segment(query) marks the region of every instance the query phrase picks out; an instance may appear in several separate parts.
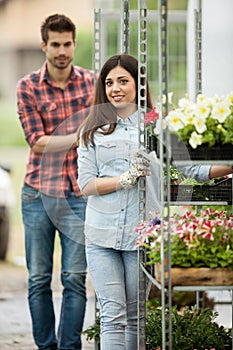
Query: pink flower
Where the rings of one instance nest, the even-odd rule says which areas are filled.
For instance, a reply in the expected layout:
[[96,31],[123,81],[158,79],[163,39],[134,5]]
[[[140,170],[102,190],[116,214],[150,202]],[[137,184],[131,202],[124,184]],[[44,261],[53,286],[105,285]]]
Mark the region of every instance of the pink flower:
[[154,122],[158,119],[159,115],[157,111],[156,112],[156,107],[153,107],[153,108],[150,112],[145,115],[146,118],[144,122],[144,125],[147,125],[151,123],[156,123]]

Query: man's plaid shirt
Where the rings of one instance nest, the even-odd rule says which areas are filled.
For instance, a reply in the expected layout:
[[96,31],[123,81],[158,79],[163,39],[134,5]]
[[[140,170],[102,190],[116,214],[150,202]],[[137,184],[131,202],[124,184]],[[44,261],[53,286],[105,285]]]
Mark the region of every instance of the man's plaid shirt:
[[[93,102],[94,94],[94,72],[77,66],[73,66],[69,82],[64,90],[54,85],[47,74],[46,63],[41,69],[26,76],[19,81],[17,88],[17,96],[18,112],[21,124],[23,128],[26,140],[31,148],[41,136],[48,135],[66,135],[76,132],[77,128],[87,115],[89,108]],[[25,183],[34,188],[50,196],[61,197],[66,197],[71,188],[74,191],[76,196],[80,196],[80,191],[77,182],[77,153],[76,149],[71,149],[72,144],[65,152],[37,154],[30,149],[30,153],[25,178]]]

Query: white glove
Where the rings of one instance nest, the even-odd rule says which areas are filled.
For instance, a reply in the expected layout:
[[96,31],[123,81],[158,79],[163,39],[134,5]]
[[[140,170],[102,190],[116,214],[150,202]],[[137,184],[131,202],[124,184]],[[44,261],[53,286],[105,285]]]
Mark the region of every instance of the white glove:
[[120,184],[121,184],[123,188],[127,189],[132,188],[138,183],[139,177],[149,176],[151,174],[150,167],[150,159],[148,155],[145,151],[141,150],[136,152],[130,164],[129,170],[126,172],[120,175]]

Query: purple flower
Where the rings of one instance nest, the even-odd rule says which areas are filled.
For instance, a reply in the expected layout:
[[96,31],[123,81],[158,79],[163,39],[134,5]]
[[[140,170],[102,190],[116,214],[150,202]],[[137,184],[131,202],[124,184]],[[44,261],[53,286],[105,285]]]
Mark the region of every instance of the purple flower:
[[161,221],[158,217],[153,218],[149,223],[149,226],[153,226],[160,225]]

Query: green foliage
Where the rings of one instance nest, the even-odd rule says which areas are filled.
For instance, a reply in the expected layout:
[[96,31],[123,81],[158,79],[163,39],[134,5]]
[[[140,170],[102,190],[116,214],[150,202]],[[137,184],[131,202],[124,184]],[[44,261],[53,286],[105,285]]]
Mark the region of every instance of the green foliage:
[[99,311],[96,316],[96,319],[94,323],[81,333],[84,334],[86,336],[86,340],[88,341],[95,340],[99,345],[100,341],[100,320]]
[[24,136],[20,123],[16,110],[16,106],[17,105],[0,102],[0,108],[1,112],[0,117],[0,131],[1,129],[0,138],[0,147],[15,146],[25,146],[26,144],[24,137]]
[[[196,307],[186,308],[182,315],[179,313],[175,306],[173,307],[171,316],[172,322],[172,350],[192,350],[196,349],[201,350],[206,350],[213,349],[222,350],[231,349],[231,335],[230,330],[225,330],[223,326],[220,326],[214,321],[219,314],[208,309],[199,310]],[[146,327],[146,350],[162,349],[162,309],[159,307],[158,307],[147,310]]]
[[222,267],[228,267],[233,266],[233,250],[229,247],[233,246],[233,238],[231,233],[228,244],[222,242],[222,232],[216,232],[214,235],[214,241],[208,240],[201,237],[195,243],[191,249],[187,249],[186,243],[177,236],[174,236],[174,239],[172,243],[172,262],[174,266],[187,267],[207,267],[211,268]]
[[73,61],[75,65],[78,65],[88,69],[92,69],[93,67],[93,34],[91,31],[85,32],[87,31],[83,32],[78,32],[77,37],[77,44]]
[[[208,309],[198,309],[195,307],[186,308],[183,314],[179,313],[176,307],[173,307],[171,312],[172,326],[172,338],[173,350],[192,350],[196,349],[201,350],[208,350],[212,349],[221,350],[231,350],[231,334],[230,330],[226,330],[223,326],[220,326],[214,321],[219,314]],[[159,299],[155,299],[147,301],[146,320],[146,350],[162,349],[162,310],[159,304]],[[82,332],[86,337],[86,341],[95,340],[99,345],[100,341],[100,318],[98,314],[95,323]]]
[[[187,0],[178,0],[180,1],[173,0],[169,0],[168,3],[168,9],[171,10],[183,10],[187,8]],[[157,10],[158,6],[158,2],[154,0],[147,0],[147,8],[150,10]],[[131,0],[130,3],[130,9],[137,9],[138,7],[138,0]]]
[[[171,165],[170,166],[170,180],[171,184],[174,184],[179,183],[180,185],[180,182],[184,180],[185,177],[184,176],[182,173]],[[164,170],[164,175],[165,179],[167,175],[167,171],[165,170]]]

